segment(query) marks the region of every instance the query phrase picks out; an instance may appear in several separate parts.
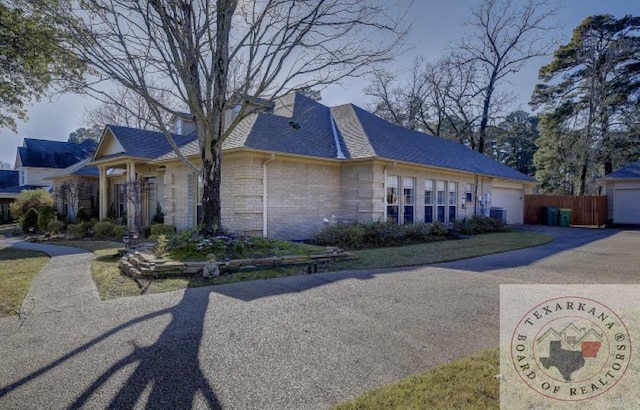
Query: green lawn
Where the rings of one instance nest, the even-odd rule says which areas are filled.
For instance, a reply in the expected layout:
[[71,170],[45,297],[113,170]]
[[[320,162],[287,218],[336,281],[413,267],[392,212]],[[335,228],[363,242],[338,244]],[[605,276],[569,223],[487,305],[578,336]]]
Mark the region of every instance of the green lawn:
[[[347,270],[364,270],[424,265],[473,257],[541,245],[552,241],[552,236],[537,233],[513,231],[513,232],[479,235],[465,239],[434,242],[415,245],[367,250],[353,251],[359,259],[319,265],[319,272]],[[51,244],[79,247],[94,252],[97,258],[92,267],[92,274],[102,299],[108,299],[152,293],[159,293],[184,289],[188,287],[196,287],[303,274],[307,269],[306,265],[255,270],[245,270],[206,280],[200,275],[161,274],[158,279],[137,282],[121,274],[117,266],[118,262],[113,256],[122,245],[118,242],[102,241],[56,241]]]
[[42,253],[34,251],[7,248],[0,248],[0,317],[15,315],[19,313],[20,308],[32,281],[35,276],[50,259]]
[[348,410],[365,409],[369,410],[408,409],[495,409],[499,408],[499,383],[496,377],[500,372],[499,365],[499,350],[495,348],[430,370],[418,375],[414,375],[368,392],[354,400],[337,406],[333,410]]
[[361,270],[426,265],[464,259],[541,245],[548,243],[554,239],[549,235],[532,232],[513,231],[511,232],[476,235],[465,239],[440,241],[399,247],[384,248],[354,251],[358,258],[357,260],[341,262],[329,267],[333,270]]

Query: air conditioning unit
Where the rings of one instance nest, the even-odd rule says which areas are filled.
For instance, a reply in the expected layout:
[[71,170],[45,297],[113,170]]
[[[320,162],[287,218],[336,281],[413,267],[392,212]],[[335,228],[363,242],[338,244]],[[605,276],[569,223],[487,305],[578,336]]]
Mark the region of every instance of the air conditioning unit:
[[494,219],[501,220],[506,223],[507,221],[507,210],[503,208],[493,207],[491,208],[490,209],[490,217]]

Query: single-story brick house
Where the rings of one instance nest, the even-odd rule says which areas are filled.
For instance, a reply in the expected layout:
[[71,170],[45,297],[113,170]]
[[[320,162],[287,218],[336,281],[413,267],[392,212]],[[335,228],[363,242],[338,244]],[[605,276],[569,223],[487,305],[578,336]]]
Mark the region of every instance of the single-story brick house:
[[[523,195],[532,192],[536,180],[460,144],[394,125],[352,104],[329,108],[298,93],[292,93],[274,102],[268,109],[256,110],[242,121],[223,144],[221,197],[223,226],[229,230],[248,234],[290,239],[306,239],[328,223],[390,221],[402,224],[441,221],[445,223],[496,207],[505,208],[508,223],[523,223]],[[99,169],[100,199],[100,216],[126,217],[131,227],[135,211],[142,216],[143,225],[148,223],[158,203],[165,216],[165,222],[181,229],[197,227],[200,214],[201,178],[176,157],[162,133],[108,125],[91,161]],[[200,150],[193,134],[193,125],[185,115],[176,119],[174,139],[184,155],[198,164]],[[125,186],[135,186],[139,193],[138,210]]]
[[612,219],[614,224],[640,224],[640,209],[638,205],[640,202],[640,160],[628,166],[607,175],[602,179],[606,186],[606,193],[608,201],[608,219]]

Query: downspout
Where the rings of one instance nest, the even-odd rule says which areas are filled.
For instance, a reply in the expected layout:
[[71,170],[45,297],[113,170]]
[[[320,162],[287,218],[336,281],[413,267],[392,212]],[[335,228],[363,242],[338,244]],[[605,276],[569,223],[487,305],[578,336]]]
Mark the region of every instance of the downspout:
[[263,162],[263,237],[267,237],[268,232],[267,228],[268,218],[268,209],[267,200],[268,190],[267,185],[268,187],[267,178],[267,165],[275,160],[275,153],[271,153],[271,158]]

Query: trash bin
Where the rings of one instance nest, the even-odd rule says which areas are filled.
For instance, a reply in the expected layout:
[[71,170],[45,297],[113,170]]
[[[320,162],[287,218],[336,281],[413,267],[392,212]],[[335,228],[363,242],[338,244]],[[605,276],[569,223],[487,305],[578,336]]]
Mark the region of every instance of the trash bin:
[[544,208],[545,217],[544,221],[546,225],[553,226],[557,226],[559,208],[555,206],[548,206]]
[[569,227],[571,222],[571,218],[572,210],[570,209],[560,209],[560,211],[559,226],[564,227]]

